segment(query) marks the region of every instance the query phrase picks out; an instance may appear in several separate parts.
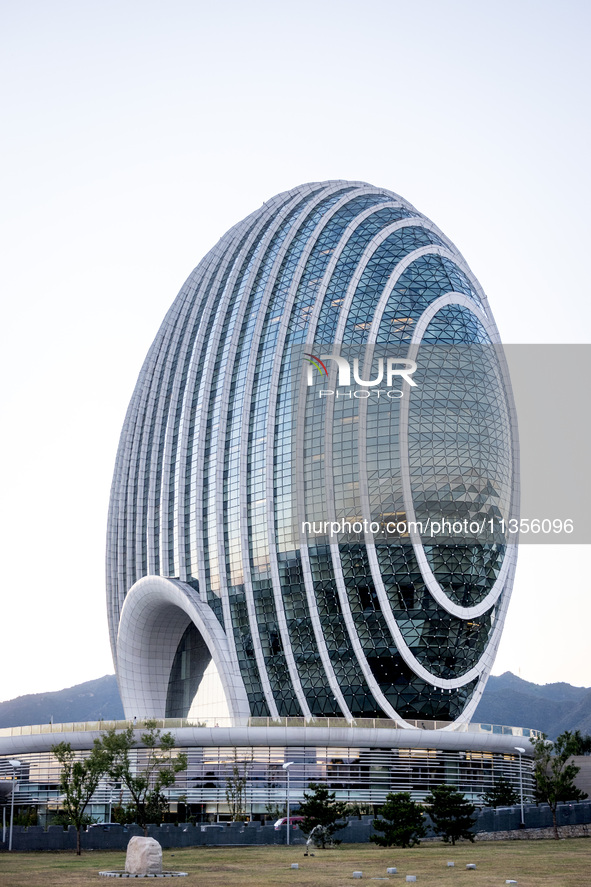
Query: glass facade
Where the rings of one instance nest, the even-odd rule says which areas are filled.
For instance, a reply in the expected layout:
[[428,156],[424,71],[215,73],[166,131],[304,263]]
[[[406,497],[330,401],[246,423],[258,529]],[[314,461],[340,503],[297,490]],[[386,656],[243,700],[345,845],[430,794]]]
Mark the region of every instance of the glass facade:
[[[285,804],[286,776],[283,763],[293,761],[290,771],[290,798],[295,807],[311,782],[325,785],[343,802],[381,806],[390,792],[410,791],[414,800],[421,802],[434,787],[443,784],[451,784],[477,804],[500,777],[509,781],[518,793],[520,788],[519,756],[515,751],[443,750],[431,744],[418,748],[390,748],[355,745],[351,736],[351,746],[323,745],[278,747],[260,746],[184,746],[172,751],[174,755],[183,750],[188,756],[188,767],[177,778],[175,786],[168,794],[173,805],[181,799],[195,818],[206,821],[210,817],[230,819],[226,792],[236,764],[247,777],[244,802],[249,815],[260,819],[271,805]],[[31,753],[18,753],[21,764],[17,802],[18,807],[33,806],[39,811],[40,820],[49,824],[60,808],[60,767],[48,750]],[[127,789],[102,779],[88,809],[90,815],[109,822],[113,805],[133,802]],[[522,774],[525,798],[529,801],[534,795],[533,765],[529,757],[523,760]],[[9,784],[13,773],[7,760],[0,756],[0,788],[4,780]],[[145,760],[146,750],[133,750],[132,761],[141,767]],[[77,753],[80,759],[88,753],[84,751]]]
[[[342,719],[316,718],[312,725],[301,718],[282,719],[278,724],[269,718],[234,719],[210,716],[200,720],[173,718],[157,721],[158,729],[174,731],[175,745],[171,755],[187,754],[187,767],[165,791],[172,812],[182,810],[182,814],[197,822],[231,818],[226,791],[237,766],[246,779],[244,799],[246,815],[254,819],[269,817],[271,806],[285,804],[287,774],[283,765],[290,761],[290,798],[295,807],[312,782],[324,784],[343,801],[380,807],[389,792],[409,791],[419,803],[436,785],[451,784],[478,804],[502,776],[519,792],[522,781],[525,802],[533,797],[533,759],[527,752],[520,761],[516,746],[529,746],[537,731],[525,728],[473,723],[460,735],[441,730],[442,725],[431,721],[423,731],[393,730],[390,719],[361,719],[350,729]],[[41,825],[49,825],[62,806],[59,763],[51,752],[52,744],[67,735],[79,760],[87,757],[98,732],[107,728],[126,729],[131,721],[39,725],[0,729],[0,803],[9,807],[14,772],[11,762],[18,747],[18,762],[15,810],[26,812],[34,806]],[[125,785],[102,778],[86,810],[94,819],[111,821],[113,807],[133,803]],[[181,654],[175,664],[171,690],[179,675],[179,668],[192,668],[184,652],[198,645],[191,628],[183,638]],[[141,747],[131,750],[132,767],[144,768],[151,751]],[[279,725],[280,740],[269,738]],[[56,847],[49,839],[47,849]],[[265,842],[275,842],[272,834]]]
[[[389,718],[403,726],[422,719],[461,723],[473,712],[496,653],[513,579],[516,549],[494,533],[476,540],[439,539],[416,531],[392,537],[370,530],[355,534],[302,531],[303,526],[342,521],[377,523],[460,518],[480,524],[516,515],[518,486],[516,429],[510,391],[487,298],[456,248],[435,225],[397,194],[361,182],[311,183],[278,195],[229,231],[194,270],[168,312],[144,363],[126,416],[112,486],[107,549],[108,610],[112,645],[127,714],[179,717],[216,713],[267,718]],[[338,395],[318,398],[318,386],[307,391],[305,355],[348,354],[361,379],[370,379],[373,348],[383,355],[417,357],[416,386],[397,399],[338,391],[333,360],[322,383]],[[159,659],[144,684],[159,684],[149,691],[134,677],[142,645]],[[159,588],[147,589],[145,576],[170,580],[170,592],[159,598]],[[139,598],[154,616],[139,619]]]

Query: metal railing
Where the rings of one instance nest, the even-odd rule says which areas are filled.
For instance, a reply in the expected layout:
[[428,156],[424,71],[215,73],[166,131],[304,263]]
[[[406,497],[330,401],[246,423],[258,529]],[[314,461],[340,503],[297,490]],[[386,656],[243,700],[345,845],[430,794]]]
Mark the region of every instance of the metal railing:
[[[307,719],[300,717],[291,717],[274,719],[267,717],[252,717],[250,718],[210,718],[200,719],[176,718],[154,719],[158,728],[169,730],[184,728],[214,728],[249,727],[280,728],[284,727],[346,729],[401,729],[401,725],[389,719],[381,718],[360,718],[350,721],[337,717]],[[0,728],[0,738],[48,734],[55,734],[77,732],[95,732],[114,728],[118,730],[125,729],[131,726],[139,730],[145,729],[143,720],[114,720],[58,723]],[[452,732],[482,733],[508,735],[531,738],[541,735],[540,731],[529,728],[481,723],[459,724]],[[418,720],[409,720],[405,723],[416,729],[431,730],[440,730],[452,726],[450,721]]]

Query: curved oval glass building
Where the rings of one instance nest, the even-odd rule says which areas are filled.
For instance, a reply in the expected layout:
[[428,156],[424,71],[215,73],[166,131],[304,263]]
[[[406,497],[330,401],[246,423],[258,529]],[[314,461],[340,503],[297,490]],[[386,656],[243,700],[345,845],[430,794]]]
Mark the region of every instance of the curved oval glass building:
[[359,182],[334,181],[304,185],[278,195],[227,232],[190,275],[166,316],[142,368],[123,427],[111,492],[107,556],[108,610],[112,646],[126,715],[133,717],[298,717],[389,718],[403,727],[426,721],[464,722],[470,719],[493,663],[513,582],[515,550],[503,532],[504,523],[518,513],[517,436],[509,382],[487,298],[457,249],[435,225],[397,194]]

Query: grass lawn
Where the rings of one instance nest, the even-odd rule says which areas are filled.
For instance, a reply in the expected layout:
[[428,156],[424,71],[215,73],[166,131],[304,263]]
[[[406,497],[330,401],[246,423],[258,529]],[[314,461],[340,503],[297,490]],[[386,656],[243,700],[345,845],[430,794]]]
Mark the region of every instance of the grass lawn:
[[[208,847],[164,851],[164,868],[189,872],[189,878],[167,882],[178,886],[195,884],[201,887],[275,887],[343,887],[359,883],[351,877],[354,870],[363,871],[363,881],[384,878],[393,883],[404,884],[406,874],[417,875],[417,887],[436,885],[487,887],[505,884],[507,879],[517,880],[519,887],[584,887],[591,884],[591,840],[581,838],[564,840],[462,843],[454,848],[440,843],[429,843],[413,849],[381,849],[369,844],[343,845],[331,850],[317,851],[314,857],[305,858],[303,848],[269,847],[220,848]],[[79,859],[72,852],[0,853],[0,887],[78,887],[89,884],[109,884],[130,882],[99,878],[98,870],[124,869],[124,854],[119,851],[85,851]],[[386,876],[386,869],[389,865],[398,867],[397,875]],[[478,865],[476,871],[466,870],[466,862]],[[294,862],[299,863],[299,870],[292,870],[289,865]],[[447,860],[455,862],[455,868],[447,867]]]

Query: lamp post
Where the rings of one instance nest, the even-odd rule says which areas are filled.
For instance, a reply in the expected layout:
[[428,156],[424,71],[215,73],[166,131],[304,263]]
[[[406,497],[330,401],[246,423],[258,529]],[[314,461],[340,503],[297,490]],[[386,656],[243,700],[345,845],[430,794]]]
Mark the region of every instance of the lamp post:
[[113,787],[113,783],[108,783],[109,787],[109,805],[108,822],[111,823],[112,819],[112,801]]
[[519,764],[520,786],[520,796],[521,818],[521,823],[520,827],[524,829],[524,812],[523,789],[522,766],[522,754],[525,753],[525,748],[519,747],[514,747],[519,754]]
[[287,772],[287,786],[286,801],[287,823],[287,837],[286,842],[288,846],[290,842],[290,773],[289,768],[295,763],[294,761],[283,763],[282,768]]
[[108,786],[109,792],[109,801],[108,799],[109,815],[108,822],[110,823],[112,820],[112,809],[113,801],[112,796],[114,790],[120,787],[120,783],[113,781],[106,781],[104,785]]
[[14,800],[16,777],[16,769],[21,767],[21,761],[17,759],[9,759],[8,762],[13,769],[12,780],[13,778],[11,798],[11,810],[9,834],[9,845],[8,850],[12,851],[13,824],[14,812]]

